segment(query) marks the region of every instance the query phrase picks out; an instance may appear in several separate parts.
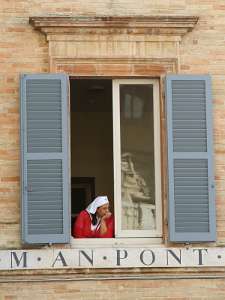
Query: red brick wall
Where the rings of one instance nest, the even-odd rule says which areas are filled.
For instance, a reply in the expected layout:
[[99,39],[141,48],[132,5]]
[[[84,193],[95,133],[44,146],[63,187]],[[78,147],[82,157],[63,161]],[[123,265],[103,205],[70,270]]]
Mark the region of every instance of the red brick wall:
[[[214,137],[216,188],[217,225],[218,236],[217,245],[225,245],[225,112],[225,50],[224,46],[225,28],[225,5],[224,1],[204,0],[138,0],[79,0],[75,1],[67,0],[29,0],[0,0],[0,7],[0,249],[9,249],[21,247],[20,238],[20,195],[19,180],[20,176],[19,115],[19,73],[29,73],[48,72],[49,68],[48,45],[44,35],[33,29],[28,23],[29,16],[42,16],[58,14],[75,15],[156,15],[160,14],[185,15],[196,15],[200,17],[198,24],[193,31],[184,36],[181,43],[180,58],[180,72],[190,74],[203,74],[207,73],[212,74],[214,111]],[[8,283],[0,283],[0,300],[27,299],[41,299],[45,300],[56,299],[134,299],[225,299],[225,279],[203,280],[193,280],[102,281],[72,282]]]

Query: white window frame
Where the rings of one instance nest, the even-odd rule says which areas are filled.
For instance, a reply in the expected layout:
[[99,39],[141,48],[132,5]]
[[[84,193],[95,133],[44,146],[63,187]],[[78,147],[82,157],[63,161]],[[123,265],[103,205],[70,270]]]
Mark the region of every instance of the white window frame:
[[[113,147],[114,173],[114,200],[115,222],[115,238],[138,237],[162,237],[162,218],[161,183],[161,177],[160,136],[160,112],[159,89],[159,81],[156,79],[114,79],[113,82]],[[156,216],[156,230],[123,230],[121,224],[122,216],[121,193],[121,155],[120,122],[120,84],[132,85],[136,84],[145,85],[153,85],[153,102],[154,136],[154,155],[155,177],[155,194]]]
[[[78,239],[71,237],[71,243],[70,241],[71,248],[83,248],[91,246],[95,248],[104,247],[120,247],[124,246],[129,247],[146,247],[147,245],[156,246],[163,244],[162,233],[162,211],[161,188],[161,167],[160,128],[160,108],[159,85],[159,79],[113,79],[112,82],[113,90],[112,88],[113,110],[113,141],[114,187],[114,206],[115,228],[115,238],[99,239],[92,239],[88,238]],[[155,174],[156,212],[157,210],[156,221],[156,226],[157,230],[153,231],[148,230],[146,236],[143,234],[143,231],[139,231],[137,236],[137,232],[133,231],[126,235],[120,236],[119,226],[121,226],[121,211],[120,207],[121,199],[121,170],[120,147],[120,116],[119,93],[119,84],[153,84],[153,99],[154,121],[154,140]]]

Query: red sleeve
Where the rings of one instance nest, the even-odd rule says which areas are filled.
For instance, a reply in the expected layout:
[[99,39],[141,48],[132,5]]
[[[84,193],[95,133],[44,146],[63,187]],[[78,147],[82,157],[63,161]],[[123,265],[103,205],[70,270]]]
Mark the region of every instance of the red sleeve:
[[113,238],[114,236],[114,219],[112,215],[110,218],[106,219],[107,231],[106,233],[101,235],[100,233],[100,229],[97,229],[99,230],[95,232],[95,238]]
[[75,222],[74,221],[73,230],[73,236],[76,238],[90,238],[94,237],[94,232],[91,231],[91,220],[87,212],[85,211],[81,211],[81,212],[78,216]]

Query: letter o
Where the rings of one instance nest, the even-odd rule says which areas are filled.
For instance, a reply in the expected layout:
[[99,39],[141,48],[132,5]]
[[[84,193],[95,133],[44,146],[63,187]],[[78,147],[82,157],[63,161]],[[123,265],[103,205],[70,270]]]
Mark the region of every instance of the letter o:
[[[143,250],[140,255],[140,260],[144,265],[148,266],[152,265],[155,261],[155,255],[153,251],[148,249],[149,250]],[[151,254],[151,261],[150,263],[146,263],[144,260],[144,256],[145,252],[150,252]]]

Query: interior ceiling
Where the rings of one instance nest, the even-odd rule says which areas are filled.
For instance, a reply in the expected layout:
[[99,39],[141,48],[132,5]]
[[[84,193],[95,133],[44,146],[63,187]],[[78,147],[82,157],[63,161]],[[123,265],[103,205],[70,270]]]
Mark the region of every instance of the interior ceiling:
[[112,111],[112,80],[108,79],[72,79],[70,88],[71,98],[71,112],[91,112]]

